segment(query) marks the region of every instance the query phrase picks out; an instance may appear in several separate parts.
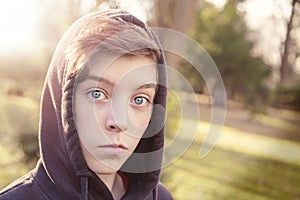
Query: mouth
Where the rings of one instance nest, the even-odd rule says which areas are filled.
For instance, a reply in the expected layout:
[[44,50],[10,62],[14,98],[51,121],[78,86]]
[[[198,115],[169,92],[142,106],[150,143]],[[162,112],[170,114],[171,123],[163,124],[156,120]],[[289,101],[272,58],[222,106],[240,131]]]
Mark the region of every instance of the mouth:
[[127,150],[128,150],[128,148],[122,144],[110,144],[106,145],[100,145],[96,147],[106,152],[106,153],[113,154],[117,154],[115,155],[123,153]]

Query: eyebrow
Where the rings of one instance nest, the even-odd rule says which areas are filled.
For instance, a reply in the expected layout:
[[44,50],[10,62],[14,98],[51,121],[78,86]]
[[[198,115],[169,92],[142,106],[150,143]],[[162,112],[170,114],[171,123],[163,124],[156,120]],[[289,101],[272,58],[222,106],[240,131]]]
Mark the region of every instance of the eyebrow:
[[147,83],[145,84],[140,86],[135,90],[144,89],[152,88],[156,89],[156,84],[154,83]]
[[107,79],[103,78],[104,77],[100,77],[89,75],[83,79],[86,80],[92,80],[98,82],[98,83],[101,82],[110,87],[114,87],[115,85],[116,84],[112,82]]
[[[92,80],[97,82],[101,82],[110,87],[114,87],[115,85],[116,84],[112,82],[107,79],[103,78],[104,77],[99,77],[91,75],[89,75],[85,77],[83,81],[86,80]],[[157,85],[156,83],[147,83],[145,84],[144,84],[138,87],[136,90],[143,89],[153,88],[156,89]]]

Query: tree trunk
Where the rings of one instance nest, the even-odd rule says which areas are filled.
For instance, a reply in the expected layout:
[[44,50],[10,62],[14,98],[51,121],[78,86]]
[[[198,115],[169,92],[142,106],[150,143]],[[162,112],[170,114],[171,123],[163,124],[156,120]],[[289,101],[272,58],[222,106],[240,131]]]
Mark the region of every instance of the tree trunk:
[[287,25],[287,29],[285,42],[284,45],[284,51],[282,56],[282,60],[280,68],[280,84],[285,84],[283,83],[287,80],[289,73],[288,64],[289,49],[291,40],[290,35],[290,33],[293,27],[293,20],[295,12],[295,6],[297,2],[299,3],[300,1],[298,0],[292,0],[292,8],[290,17],[289,21]]
[[[196,18],[196,15],[199,9],[198,1],[196,0],[182,1],[184,0],[156,0],[155,3],[155,22],[154,26],[162,27],[172,29],[179,32],[184,34],[188,34]],[[171,67],[177,68],[179,65],[182,58],[178,56],[168,52],[167,57],[168,65]],[[173,38],[168,36],[168,42],[176,44],[177,41],[169,41]]]

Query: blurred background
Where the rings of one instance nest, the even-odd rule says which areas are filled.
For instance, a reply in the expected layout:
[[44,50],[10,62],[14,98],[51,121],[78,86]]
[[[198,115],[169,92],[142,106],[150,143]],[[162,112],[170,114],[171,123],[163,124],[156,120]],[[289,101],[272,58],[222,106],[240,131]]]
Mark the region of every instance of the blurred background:
[[[209,127],[212,101],[201,77],[197,75],[190,64],[168,54],[168,64],[184,74],[197,93],[197,101],[193,102],[200,106],[201,118],[199,129],[193,143],[179,159],[163,169],[162,180],[176,199],[207,199],[300,200],[300,48],[300,0],[294,0],[123,0],[62,0],[58,1],[48,0],[0,0],[0,130],[1,134],[0,147],[0,189],[34,167],[39,156],[38,138],[39,103],[44,78],[54,50],[60,38],[69,25],[80,16],[93,11],[111,8],[121,8],[129,11],[152,26],[169,28],[186,34],[202,45],[214,60],[223,78],[228,100],[226,119],[222,134],[212,152],[205,157],[200,159],[198,155],[203,138]],[[173,138],[179,123],[177,110],[178,102],[171,96],[169,98],[167,128],[167,142]]]

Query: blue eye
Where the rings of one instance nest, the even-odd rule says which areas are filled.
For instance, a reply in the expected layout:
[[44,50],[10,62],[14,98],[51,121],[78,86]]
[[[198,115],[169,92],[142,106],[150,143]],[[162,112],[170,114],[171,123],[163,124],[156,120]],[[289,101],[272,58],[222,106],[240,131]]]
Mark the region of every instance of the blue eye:
[[144,97],[135,97],[133,101],[135,102],[133,103],[139,106],[145,106],[149,103],[151,102],[146,98]]
[[102,100],[107,97],[105,95],[101,90],[95,89],[93,90],[92,90],[88,92],[88,96],[94,100]]

